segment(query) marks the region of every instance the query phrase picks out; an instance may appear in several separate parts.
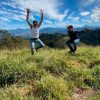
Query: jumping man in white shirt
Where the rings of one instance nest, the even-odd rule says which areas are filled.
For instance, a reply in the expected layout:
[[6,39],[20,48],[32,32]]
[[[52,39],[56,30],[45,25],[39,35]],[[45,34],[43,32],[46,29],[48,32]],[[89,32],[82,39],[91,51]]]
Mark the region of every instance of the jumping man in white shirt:
[[[43,19],[44,13],[43,15],[43,10],[40,10],[41,15],[41,19],[39,23],[35,20],[34,20],[32,25],[29,20],[30,9],[26,9],[27,11],[27,13],[26,20],[30,28],[30,41],[31,53],[33,56],[35,49],[37,50],[36,51],[41,48],[44,47],[44,43],[39,39],[39,29],[43,21]],[[36,42],[39,46],[36,48],[35,48],[35,44]]]

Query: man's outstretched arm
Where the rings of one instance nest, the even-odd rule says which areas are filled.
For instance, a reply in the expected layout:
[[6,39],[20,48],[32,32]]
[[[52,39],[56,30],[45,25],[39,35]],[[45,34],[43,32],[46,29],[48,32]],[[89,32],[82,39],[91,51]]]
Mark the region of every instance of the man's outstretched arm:
[[30,23],[29,18],[30,10],[29,9],[25,9],[27,10],[27,14],[26,19],[27,22],[30,27],[30,30],[32,28],[32,24]]
[[43,21],[44,17],[43,10],[41,9],[40,11],[41,15],[41,19],[38,25],[38,27],[40,27]]

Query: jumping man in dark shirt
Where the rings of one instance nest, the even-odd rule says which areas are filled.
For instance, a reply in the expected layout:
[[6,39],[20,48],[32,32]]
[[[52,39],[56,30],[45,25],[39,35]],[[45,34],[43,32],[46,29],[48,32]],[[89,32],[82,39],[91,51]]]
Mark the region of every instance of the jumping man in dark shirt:
[[[78,33],[85,32],[87,30],[77,31],[74,30],[72,25],[70,25],[67,27],[68,33],[69,38],[70,36],[70,41],[69,39],[66,43],[70,50],[69,52],[71,53],[75,53],[75,52],[77,49],[77,45],[80,40],[78,34]],[[90,31],[88,28],[87,31]],[[73,44],[73,47],[70,45]]]

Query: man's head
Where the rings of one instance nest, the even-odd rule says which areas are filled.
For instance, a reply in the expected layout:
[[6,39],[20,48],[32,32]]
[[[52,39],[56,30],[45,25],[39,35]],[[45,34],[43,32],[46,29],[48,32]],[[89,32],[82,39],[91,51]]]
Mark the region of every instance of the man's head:
[[67,25],[67,29],[70,31],[73,31],[73,27],[74,26],[70,25],[68,27]]
[[36,27],[37,27],[38,23],[35,19],[33,22],[33,26]]

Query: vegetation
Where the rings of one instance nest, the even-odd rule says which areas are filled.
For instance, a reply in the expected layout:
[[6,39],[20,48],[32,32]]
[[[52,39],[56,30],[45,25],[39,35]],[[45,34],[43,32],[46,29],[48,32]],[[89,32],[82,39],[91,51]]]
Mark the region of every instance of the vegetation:
[[[67,34],[64,35],[55,33],[56,34],[43,34],[42,33],[41,38],[45,43],[46,44],[50,47],[57,48],[66,48],[66,45],[65,45],[67,38],[68,40]],[[84,44],[94,46],[100,45],[100,29],[96,29],[96,30],[84,32],[82,32],[78,34],[80,38],[82,44]]]
[[39,50],[39,52],[32,56],[31,56],[30,52],[27,48],[14,50],[13,51],[5,50],[0,50],[0,100],[99,100],[100,96],[100,51],[99,53],[100,47],[94,47],[86,46],[78,49],[78,52],[75,54],[68,54],[68,49],[60,49],[62,50],[56,49],[46,48]]
[[99,45],[100,45],[100,29],[97,29],[89,32],[81,33],[79,35],[82,43],[84,43],[88,45],[94,45],[92,46]]
[[11,49],[9,50],[16,48],[14,49],[18,48],[22,48],[28,46],[28,41],[24,39],[23,38],[18,36],[16,37],[12,36],[8,31],[4,30],[0,30],[0,48],[4,48]]
[[30,41],[20,38],[22,37],[16,37],[9,35],[11,34],[4,30],[2,31],[1,29],[0,34],[0,86],[0,100],[99,100],[100,96],[100,51],[100,46],[99,36],[97,35],[100,30],[96,30],[93,35],[94,40],[96,37],[97,41],[92,41],[90,37],[92,36],[92,32],[81,34],[79,34],[81,39],[82,43],[90,45],[99,45],[92,47],[94,46],[81,45],[78,50],[76,54],[69,54],[65,43],[67,38],[65,35],[53,34],[44,34],[40,37],[48,47],[42,48],[44,49],[39,50],[39,52],[32,56],[30,53],[30,50],[26,47],[28,47],[28,42]]
[[[5,48],[12,49],[16,48],[14,49],[18,48],[29,47],[29,40],[21,37],[15,37],[11,35],[8,31],[4,30],[0,30],[0,48]],[[68,39],[67,35],[55,33],[56,34],[42,34],[40,37],[46,45],[52,48],[57,48],[62,49],[66,48],[66,40],[68,40]],[[81,42],[81,46],[82,44],[94,46],[100,45],[100,36],[99,32],[100,34],[100,29],[97,29],[93,31],[80,33],[79,35]]]

